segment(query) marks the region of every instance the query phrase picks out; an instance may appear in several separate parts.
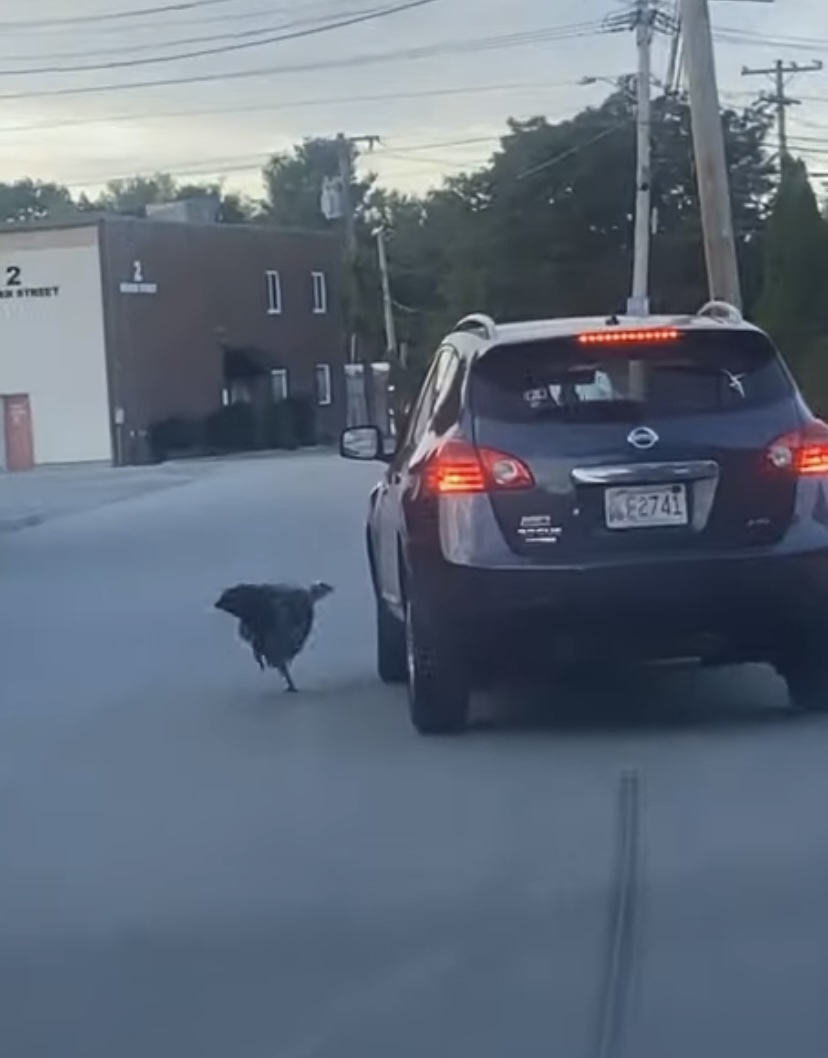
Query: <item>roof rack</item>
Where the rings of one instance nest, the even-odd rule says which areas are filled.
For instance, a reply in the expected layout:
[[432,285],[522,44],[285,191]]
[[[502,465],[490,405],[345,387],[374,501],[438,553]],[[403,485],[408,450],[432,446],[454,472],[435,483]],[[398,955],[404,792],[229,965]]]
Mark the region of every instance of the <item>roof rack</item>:
[[476,330],[482,330],[488,340],[493,341],[497,338],[497,327],[495,321],[490,317],[484,314],[474,313],[464,317],[454,326],[454,332],[458,332]]
[[724,323],[728,323],[736,325],[742,324],[744,321],[742,314],[735,306],[727,302],[720,300],[711,300],[702,306],[695,315],[698,317],[709,318]]

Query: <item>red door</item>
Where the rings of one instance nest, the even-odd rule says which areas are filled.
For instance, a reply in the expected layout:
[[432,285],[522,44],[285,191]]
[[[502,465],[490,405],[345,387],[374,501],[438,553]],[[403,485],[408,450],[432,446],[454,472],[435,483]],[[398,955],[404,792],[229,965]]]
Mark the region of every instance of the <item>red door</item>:
[[16,394],[2,397],[6,460],[6,468],[10,471],[26,470],[34,466],[34,451],[30,403],[28,394]]

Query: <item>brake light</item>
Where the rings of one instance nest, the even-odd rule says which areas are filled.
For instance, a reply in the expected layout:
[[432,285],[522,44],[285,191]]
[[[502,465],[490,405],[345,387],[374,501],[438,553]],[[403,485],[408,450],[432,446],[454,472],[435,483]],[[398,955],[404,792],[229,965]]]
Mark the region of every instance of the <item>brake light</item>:
[[609,345],[630,344],[667,343],[679,340],[683,333],[676,328],[645,328],[632,330],[611,330],[596,332],[586,332],[578,335],[577,340],[580,345]]
[[813,420],[803,430],[790,433],[776,440],[768,449],[767,456],[770,465],[778,470],[789,470],[800,476],[828,475],[828,425],[820,420]]
[[522,461],[513,456],[487,448],[477,448],[463,441],[454,440],[446,443],[427,463],[423,477],[424,491],[430,495],[464,495],[494,491],[527,489],[534,486],[534,480],[530,470]]

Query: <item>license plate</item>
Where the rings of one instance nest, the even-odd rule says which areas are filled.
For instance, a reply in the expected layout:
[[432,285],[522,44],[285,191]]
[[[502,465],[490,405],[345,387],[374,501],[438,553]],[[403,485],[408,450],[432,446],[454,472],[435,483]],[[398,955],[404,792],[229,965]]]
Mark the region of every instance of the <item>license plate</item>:
[[606,524],[609,529],[620,530],[655,527],[686,526],[689,520],[685,485],[608,488],[605,492],[605,510]]

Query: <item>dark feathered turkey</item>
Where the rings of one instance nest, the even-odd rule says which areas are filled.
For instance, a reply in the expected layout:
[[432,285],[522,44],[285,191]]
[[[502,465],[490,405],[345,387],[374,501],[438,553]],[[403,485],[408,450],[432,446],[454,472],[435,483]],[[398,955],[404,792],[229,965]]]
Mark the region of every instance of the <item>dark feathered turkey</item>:
[[316,603],[334,590],[331,586],[322,582],[317,582],[306,588],[285,584],[240,584],[226,590],[215,604],[216,608],[238,618],[240,637],[250,645],[257,663],[261,669],[270,667],[278,670],[284,678],[289,691],[295,692],[296,688],[290,672],[290,662],[302,651],[313,626]]

